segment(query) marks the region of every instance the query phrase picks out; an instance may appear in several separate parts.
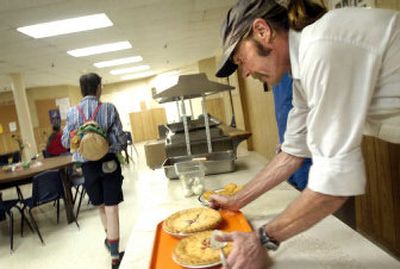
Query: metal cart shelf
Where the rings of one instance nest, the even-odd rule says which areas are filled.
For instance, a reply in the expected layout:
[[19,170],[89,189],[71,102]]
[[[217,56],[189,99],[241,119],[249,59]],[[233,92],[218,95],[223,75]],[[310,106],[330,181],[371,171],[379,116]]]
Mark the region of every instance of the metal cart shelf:
[[[165,173],[168,178],[176,178],[177,176],[174,170],[174,164],[178,162],[184,162],[196,160],[202,162],[204,165],[206,170],[206,174],[215,174],[234,171],[234,164],[235,156],[234,152],[230,150],[219,152],[213,152],[210,130],[210,124],[205,102],[207,96],[216,93],[233,89],[235,88],[225,84],[209,81],[207,77],[203,72],[198,74],[186,75],[180,76],[176,85],[169,88],[160,93],[156,94],[153,98],[160,103],[172,102],[174,101],[180,104],[181,109],[187,155],[174,157],[166,159],[163,165]],[[197,98],[201,97],[202,110],[206,135],[207,147],[207,154],[192,154],[191,144],[189,132],[189,125],[184,100],[189,99]]]

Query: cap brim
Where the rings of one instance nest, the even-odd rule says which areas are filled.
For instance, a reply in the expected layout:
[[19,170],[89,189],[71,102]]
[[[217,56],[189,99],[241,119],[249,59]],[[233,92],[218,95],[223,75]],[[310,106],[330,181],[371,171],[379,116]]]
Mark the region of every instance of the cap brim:
[[233,63],[231,59],[231,55],[236,46],[238,42],[233,43],[228,49],[226,49],[224,53],[221,61],[217,71],[216,73],[216,77],[225,77],[229,76],[233,73],[235,72],[238,67],[237,65]]

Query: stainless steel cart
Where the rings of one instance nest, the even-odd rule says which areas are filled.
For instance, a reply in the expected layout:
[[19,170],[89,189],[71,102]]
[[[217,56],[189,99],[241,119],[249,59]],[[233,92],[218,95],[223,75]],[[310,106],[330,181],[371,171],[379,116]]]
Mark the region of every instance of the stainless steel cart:
[[[177,178],[173,165],[178,162],[186,162],[195,160],[203,163],[205,167],[205,171],[206,175],[211,174],[216,174],[220,173],[231,172],[235,169],[234,164],[235,156],[233,151],[213,152],[210,130],[210,124],[205,101],[207,96],[220,92],[235,89],[232,86],[211,81],[208,80],[207,76],[203,73],[187,75],[180,75],[177,84],[153,96],[154,99],[160,103],[175,102],[180,103],[180,112],[179,109],[179,105],[177,105],[178,111],[181,116],[183,123],[187,155],[169,158],[166,159],[163,165],[165,173],[168,178]],[[201,97],[202,110],[206,135],[207,145],[207,154],[192,154],[188,123],[188,119],[186,115],[186,109],[184,100],[189,99],[197,98]]]

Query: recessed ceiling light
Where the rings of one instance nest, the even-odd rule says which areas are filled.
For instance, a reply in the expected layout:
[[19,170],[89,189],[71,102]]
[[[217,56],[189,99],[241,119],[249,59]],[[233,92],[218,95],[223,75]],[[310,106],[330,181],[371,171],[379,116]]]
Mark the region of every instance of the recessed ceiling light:
[[123,41],[121,42],[109,43],[100,45],[83,48],[67,51],[67,53],[75,57],[80,57],[98,54],[109,52],[122,50],[132,48],[132,45],[127,41]]
[[149,77],[155,74],[153,73],[155,72],[149,71],[140,73],[135,74],[127,75],[121,77],[121,80],[132,80],[142,78]]
[[71,33],[103,28],[112,26],[113,24],[106,14],[102,13],[97,14],[55,21],[27,26],[17,28],[17,31],[21,32],[25,34],[34,38],[41,38],[60,35]]
[[150,69],[150,66],[148,65],[142,65],[133,67],[128,68],[120,69],[111,70],[110,73],[113,75],[118,75],[143,71]]
[[115,66],[124,64],[140,62],[144,59],[140,56],[134,56],[132,57],[122,58],[106,61],[99,62],[94,64],[95,67],[100,68]]

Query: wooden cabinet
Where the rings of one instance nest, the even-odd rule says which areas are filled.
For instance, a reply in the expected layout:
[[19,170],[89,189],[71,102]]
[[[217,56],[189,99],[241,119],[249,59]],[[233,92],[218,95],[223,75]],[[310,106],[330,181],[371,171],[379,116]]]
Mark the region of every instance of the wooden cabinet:
[[144,111],[130,113],[129,115],[133,137],[134,142],[137,142],[155,139],[159,138],[158,129],[158,125],[161,125],[167,123],[166,113],[164,108],[153,108],[155,109],[142,110]]
[[366,190],[366,194],[356,198],[356,212],[357,230],[386,248],[398,257],[400,257],[400,144],[393,144],[371,137],[365,137],[363,143],[363,152],[368,180]]

